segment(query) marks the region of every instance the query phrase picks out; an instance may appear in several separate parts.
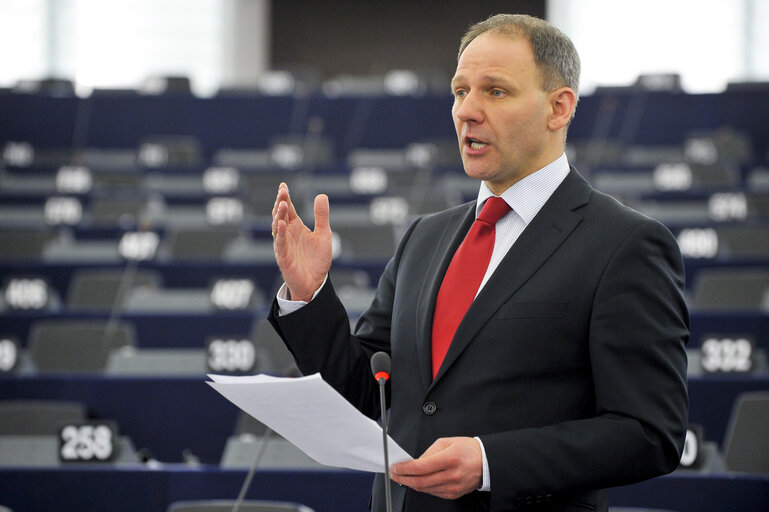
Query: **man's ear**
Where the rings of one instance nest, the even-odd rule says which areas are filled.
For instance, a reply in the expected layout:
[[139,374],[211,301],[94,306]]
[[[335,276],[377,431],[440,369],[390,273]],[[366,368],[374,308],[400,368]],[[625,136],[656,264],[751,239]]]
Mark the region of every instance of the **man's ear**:
[[549,96],[551,109],[551,114],[548,122],[548,126],[551,130],[556,131],[567,126],[570,122],[575,109],[577,100],[575,92],[570,87],[562,87],[551,92]]

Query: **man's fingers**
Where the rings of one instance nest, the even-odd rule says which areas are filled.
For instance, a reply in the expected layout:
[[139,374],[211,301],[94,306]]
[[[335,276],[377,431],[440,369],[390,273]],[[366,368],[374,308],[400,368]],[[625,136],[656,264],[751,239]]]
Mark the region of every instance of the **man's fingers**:
[[290,201],[287,185],[283,182],[278,186],[278,191],[276,195],[276,199],[272,211],[272,217],[274,218],[277,213],[279,205],[281,201]]
[[286,204],[287,207],[286,212],[287,216],[286,220],[288,221],[298,217],[296,210],[291,200],[287,185],[282,182],[279,186],[272,213],[273,219],[279,212],[281,204]]
[[424,458],[429,457],[449,448],[451,445],[451,438],[439,438],[423,453],[420,459]]
[[392,469],[394,474],[405,477],[414,476],[422,476],[432,474],[444,470],[447,466],[447,461],[440,456],[428,455],[427,452],[418,459],[411,461],[394,465]]
[[447,466],[438,471],[419,475],[408,476],[398,475],[392,475],[392,480],[398,483],[409,487],[418,491],[435,495],[447,499],[454,499],[468,492],[463,485],[463,476],[460,469],[456,467]]
[[314,231],[319,234],[325,234],[330,232],[330,223],[329,219],[330,213],[329,200],[327,194],[320,194],[315,198],[314,205],[315,226]]
[[278,234],[278,223],[282,221],[287,224],[288,222],[288,214],[287,216],[288,206],[285,201],[281,201],[276,207],[271,226],[271,230],[274,238],[276,238]]
[[443,470],[450,462],[441,457],[440,453],[451,445],[446,439],[442,438],[437,440],[417,459],[399,464],[393,465],[393,472],[400,475],[409,476],[423,475],[432,473]]
[[287,254],[287,238],[286,234],[287,228],[285,221],[281,220],[274,221],[273,232],[275,235],[274,246],[274,250],[276,258],[279,263],[283,261]]
[[298,217],[296,210],[292,201],[291,200],[287,185],[285,183],[281,183],[279,190],[279,196],[285,197],[285,202],[287,205],[287,213],[288,217],[287,222],[293,220]]
[[393,475],[391,480],[421,492],[432,493],[439,491],[446,486],[445,476],[442,472],[419,476],[409,476]]

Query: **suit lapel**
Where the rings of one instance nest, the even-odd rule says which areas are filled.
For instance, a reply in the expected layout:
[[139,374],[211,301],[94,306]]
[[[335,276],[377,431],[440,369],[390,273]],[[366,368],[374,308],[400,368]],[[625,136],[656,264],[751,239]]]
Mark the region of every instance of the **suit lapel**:
[[428,389],[432,381],[432,353],[431,349],[432,323],[436,298],[442,281],[451,259],[467,233],[475,217],[475,202],[471,202],[458,209],[447,221],[439,242],[432,254],[432,258],[420,290],[417,315],[417,348],[421,378],[424,390]]
[[[592,188],[573,169],[516,241],[472,304],[454,336],[441,368],[433,383],[438,382],[478,332],[507,300],[535,273],[566,239],[583,218],[573,210],[587,202]],[[437,294],[436,288],[435,295],[431,295],[431,314]]]

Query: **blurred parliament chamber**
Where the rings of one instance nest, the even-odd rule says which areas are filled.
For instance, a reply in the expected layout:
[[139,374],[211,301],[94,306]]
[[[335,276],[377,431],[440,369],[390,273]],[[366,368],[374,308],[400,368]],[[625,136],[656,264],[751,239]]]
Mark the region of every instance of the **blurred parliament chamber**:
[[[297,375],[290,355],[264,318],[281,279],[271,251],[270,216],[278,184],[286,181],[304,221],[312,227],[312,200],[318,192],[330,195],[334,248],[333,280],[353,322],[369,303],[379,277],[402,232],[415,217],[476,198],[478,183],[464,176],[450,115],[451,99],[444,81],[430,75],[397,70],[374,77],[346,77],[323,81],[301,69],[265,73],[256,89],[223,90],[211,98],[194,97],[185,78],[165,77],[152,92],[101,90],[80,98],[67,81],[42,81],[0,91],[0,503],[13,511],[38,510],[170,511],[179,500],[234,500],[265,435],[263,426],[249,419],[205,384],[206,373]],[[568,139],[569,161],[598,189],[664,223],[677,238],[685,260],[692,333],[689,345],[690,432],[681,465],[672,475],[612,491],[612,506],[679,511],[769,510],[769,84],[731,84],[723,94],[687,94],[672,76],[643,76],[631,87],[600,88],[581,99]],[[300,503],[317,511],[366,511],[372,475],[321,467],[273,433],[246,498]]]

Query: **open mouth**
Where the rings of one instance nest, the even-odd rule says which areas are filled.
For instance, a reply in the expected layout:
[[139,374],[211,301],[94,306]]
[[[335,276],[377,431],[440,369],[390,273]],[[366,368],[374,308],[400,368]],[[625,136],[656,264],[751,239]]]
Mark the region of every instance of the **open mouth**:
[[475,138],[465,137],[465,142],[471,149],[476,150],[480,150],[488,146],[488,143]]

